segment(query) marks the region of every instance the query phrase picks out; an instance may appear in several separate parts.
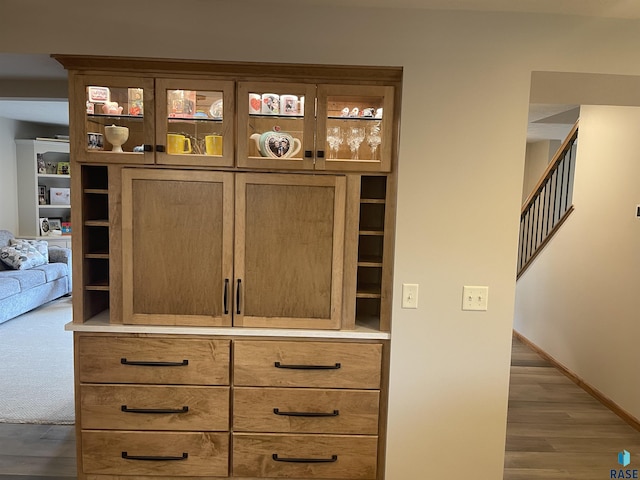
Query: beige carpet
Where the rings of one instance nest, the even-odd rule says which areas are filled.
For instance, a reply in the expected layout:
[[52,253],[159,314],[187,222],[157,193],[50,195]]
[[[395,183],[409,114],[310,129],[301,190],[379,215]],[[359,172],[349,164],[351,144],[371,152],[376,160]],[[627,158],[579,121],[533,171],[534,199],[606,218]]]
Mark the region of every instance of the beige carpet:
[[63,297],[6,322],[0,325],[0,423],[74,424],[73,348],[72,333],[64,330],[64,325],[72,320],[71,297]]

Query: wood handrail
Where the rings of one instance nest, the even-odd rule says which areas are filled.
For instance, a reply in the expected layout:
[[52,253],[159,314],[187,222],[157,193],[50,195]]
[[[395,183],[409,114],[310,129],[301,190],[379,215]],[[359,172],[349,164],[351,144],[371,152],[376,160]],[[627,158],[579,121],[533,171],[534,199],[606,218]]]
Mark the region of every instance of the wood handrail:
[[555,169],[560,161],[562,161],[567,150],[573,142],[577,134],[579,119],[574,125],[566,138],[541,176],[536,185],[523,204],[521,210],[521,215],[525,212],[529,206],[535,199],[546,183],[548,178]]
[[522,207],[520,218],[520,239],[518,249],[518,259],[517,278],[519,278],[555,234],[568,217],[575,210],[572,203],[573,189],[573,179],[577,149],[575,147],[578,135],[578,123],[577,121],[556,153],[533,190]]

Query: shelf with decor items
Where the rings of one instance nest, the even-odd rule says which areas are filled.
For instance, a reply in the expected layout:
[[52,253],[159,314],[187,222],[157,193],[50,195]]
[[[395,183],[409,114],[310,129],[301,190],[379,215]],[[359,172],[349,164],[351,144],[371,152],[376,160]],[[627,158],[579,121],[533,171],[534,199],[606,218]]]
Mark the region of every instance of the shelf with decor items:
[[[212,477],[250,479],[284,477],[301,479],[324,478],[384,480],[394,229],[399,113],[402,72],[399,68],[260,64],[172,60],[56,56],[70,72],[71,168],[80,174],[72,177],[73,222],[82,226],[74,239],[74,322],[66,327],[74,333],[77,403],[78,479],[105,480],[134,476],[149,478]],[[125,142],[120,128],[108,134],[110,125],[127,126]]]
[[17,139],[16,144],[18,207],[18,235],[23,238],[35,238],[46,241],[52,246],[71,248],[70,218],[71,214],[70,193],[70,158],[68,141],[49,139],[23,140]]
[[242,167],[305,170],[372,171],[388,172],[391,168],[391,156],[393,140],[393,124],[394,87],[381,85],[357,85],[290,83],[282,82],[238,82],[238,165]]

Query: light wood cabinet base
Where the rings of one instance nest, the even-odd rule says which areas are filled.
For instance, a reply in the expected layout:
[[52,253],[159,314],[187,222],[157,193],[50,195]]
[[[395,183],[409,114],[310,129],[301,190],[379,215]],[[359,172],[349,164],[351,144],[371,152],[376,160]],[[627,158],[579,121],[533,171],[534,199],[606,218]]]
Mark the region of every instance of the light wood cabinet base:
[[350,479],[376,479],[377,451],[377,437],[371,436],[288,435],[266,434],[239,434],[233,434],[233,477],[241,476],[267,478]]

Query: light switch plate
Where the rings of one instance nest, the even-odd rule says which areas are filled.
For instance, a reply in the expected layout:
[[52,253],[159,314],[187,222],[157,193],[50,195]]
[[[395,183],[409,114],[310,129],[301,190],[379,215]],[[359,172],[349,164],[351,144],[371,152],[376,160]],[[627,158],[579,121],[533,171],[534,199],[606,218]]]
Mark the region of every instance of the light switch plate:
[[409,309],[416,309],[418,305],[418,284],[402,284],[402,308]]
[[481,311],[486,311],[488,308],[488,286],[464,286],[463,291],[462,310]]

